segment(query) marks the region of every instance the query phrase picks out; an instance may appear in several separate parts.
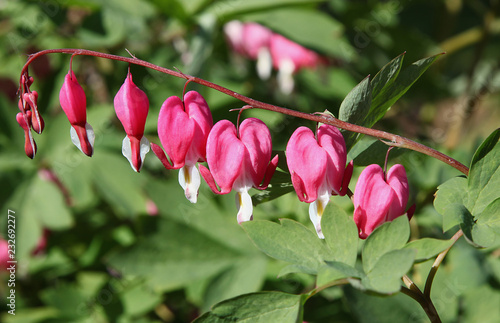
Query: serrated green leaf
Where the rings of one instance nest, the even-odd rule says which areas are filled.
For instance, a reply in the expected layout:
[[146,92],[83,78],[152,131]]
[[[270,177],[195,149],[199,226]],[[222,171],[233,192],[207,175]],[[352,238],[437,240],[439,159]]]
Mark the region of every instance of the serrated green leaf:
[[[267,202],[294,191],[293,184],[292,186],[290,174],[277,170],[273,175],[270,182],[269,188],[253,195],[252,196],[252,201],[255,207],[256,206],[262,203]],[[281,158],[283,156],[280,156],[280,160],[286,160]]]
[[285,323],[293,323],[302,322],[303,303],[305,299],[305,295],[296,295],[277,292],[259,292],[240,296],[221,302],[215,305],[211,311],[204,314],[192,323],[200,323],[204,322],[211,323],[239,322],[258,323],[276,322]]
[[[370,83],[370,77],[367,77],[354,88],[349,93],[342,102],[339,111],[339,119],[351,123],[361,125],[365,125],[365,120],[370,108],[372,97],[372,91]],[[357,133],[345,131],[344,136],[346,143],[347,150],[349,151],[358,137]]]
[[455,213],[460,214],[461,217],[460,228],[462,231],[466,240],[471,244],[476,247],[480,246],[474,242],[473,239],[472,235],[472,231],[474,224],[474,218],[473,216],[470,212],[465,206],[456,204],[452,204],[451,206],[455,209],[456,209]]
[[297,265],[304,273],[315,274],[320,265],[322,265],[324,260],[332,260],[328,250],[316,234],[298,222],[288,219],[281,219],[279,224],[268,221],[256,220],[242,223],[242,225],[250,238],[256,246],[271,257]]
[[424,261],[433,257],[440,253],[446,249],[455,242],[452,240],[442,240],[430,238],[420,238],[422,239],[411,241],[403,247],[406,249],[413,249],[418,251],[415,257],[415,261],[418,262]]
[[379,261],[380,258],[385,254],[393,250],[401,249],[406,243],[408,241],[410,232],[408,216],[403,215],[390,222],[384,223],[373,231],[367,239],[362,250],[363,268],[366,273],[370,272]]
[[323,215],[321,221],[322,230],[324,234],[327,245],[329,247],[334,260],[352,266],[354,266],[357,257],[358,241],[358,230],[356,225],[350,216],[347,215],[343,209],[332,203],[329,204]]
[[206,235],[188,226],[173,221],[158,217],[141,219],[145,228],[144,238],[140,240],[130,248],[125,249],[111,253],[108,257],[108,262],[112,267],[121,272],[126,276],[138,276],[146,278],[150,287],[159,291],[172,290],[183,286],[191,281],[208,277],[218,273],[232,265],[237,258],[241,255],[212,239]]
[[399,250],[393,250],[386,253],[383,256],[379,258],[376,264],[370,271],[366,273],[366,277],[362,278],[362,284],[368,289],[379,293],[390,294],[398,292],[401,287],[401,279],[411,268],[413,264],[416,252],[416,250],[410,249],[403,249]]
[[500,240],[500,198],[498,198],[485,208],[482,213],[475,217],[477,219],[472,229],[472,237],[474,242],[484,247],[489,247],[497,244]]
[[468,202],[467,207],[475,217],[480,213],[492,202],[500,197],[500,129],[497,129],[483,142],[474,155],[471,165],[468,181]]
[[447,231],[461,222],[461,209],[458,205],[463,205],[467,203],[467,179],[462,176],[453,178],[438,186],[434,202],[434,206],[437,212],[443,216],[443,231]]

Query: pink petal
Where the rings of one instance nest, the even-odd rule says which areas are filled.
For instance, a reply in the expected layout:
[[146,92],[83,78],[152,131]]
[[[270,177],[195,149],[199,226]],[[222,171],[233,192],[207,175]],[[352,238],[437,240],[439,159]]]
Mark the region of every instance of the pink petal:
[[134,84],[132,80],[132,76],[129,71],[123,84],[120,88],[114,99],[114,106],[116,114],[123,126],[127,135],[136,137],[140,141],[144,133],[144,129],[149,108],[149,101],[147,95]]
[[405,211],[409,196],[409,187],[407,177],[404,166],[397,164],[390,168],[386,176],[388,185],[392,188],[394,193],[395,193],[395,197],[392,202],[387,219],[389,221],[391,221],[403,214],[406,213]]
[[252,59],[257,59],[260,49],[264,47],[269,47],[270,41],[273,34],[271,30],[257,23],[250,22],[244,24],[242,32],[242,45],[247,56]]
[[151,143],[151,149],[152,149],[154,154],[159,158],[163,165],[166,169],[174,169],[173,166],[167,158],[162,148],[156,144],[155,143]]
[[292,182],[295,189],[300,200],[310,203],[317,199],[318,194],[318,190],[323,183],[325,179],[327,160],[327,154],[324,149],[319,146],[312,131],[308,128],[304,127],[299,127],[292,135],[287,145],[286,150],[287,164],[292,176]]
[[238,178],[242,171],[242,166],[246,156],[247,152],[244,144],[237,138],[235,125],[227,120],[221,120],[214,125],[208,137],[207,144],[207,162],[214,179],[219,186],[221,194],[226,194],[230,192],[236,179]]
[[206,161],[206,144],[208,136],[213,125],[213,121],[210,109],[209,109],[208,105],[202,95],[195,91],[188,91],[184,97],[184,103],[185,111],[189,118],[194,121],[194,132],[192,142],[186,157],[186,164],[193,164],[199,161]]
[[68,118],[69,122],[73,125],[79,125],[84,127],[86,122],[86,99],[85,94],[83,88],[79,84],[73,71],[71,71],[65,76],[65,80],[59,94],[60,103],[63,110]]
[[185,163],[186,155],[191,145],[191,144],[195,130],[195,122],[191,120],[184,110],[183,102],[176,96],[170,96],[163,104],[159,113],[158,124],[158,133],[161,143],[167,154],[170,158],[175,169],[181,168]]
[[361,238],[366,238],[376,227],[385,222],[392,201],[395,197],[392,188],[384,181],[384,173],[382,169],[379,165],[373,164],[365,168],[360,175],[354,193],[354,203],[355,209],[354,216],[354,220],[358,227]]
[[318,129],[318,144],[327,152],[328,158],[326,169],[326,175],[328,190],[332,191],[336,194],[340,193],[342,187],[347,156],[347,152],[344,139],[339,130],[334,126],[323,124]]
[[270,132],[265,123],[258,119],[254,118],[248,118],[241,123],[239,129],[240,140],[245,146],[250,159],[244,160],[245,166],[245,171],[250,173],[252,181],[251,186],[259,186],[263,180],[272,154],[272,144]]
[[270,41],[270,50],[273,62],[275,68],[278,69],[283,61],[287,59],[291,60],[295,66],[297,70],[304,67],[315,67],[320,61],[319,55],[312,51],[288,39],[281,35],[277,34],[273,34]]

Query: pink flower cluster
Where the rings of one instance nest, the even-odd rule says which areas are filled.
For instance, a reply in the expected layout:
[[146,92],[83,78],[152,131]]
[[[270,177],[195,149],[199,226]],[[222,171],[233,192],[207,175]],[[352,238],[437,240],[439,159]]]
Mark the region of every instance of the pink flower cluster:
[[294,87],[294,81],[292,75],[303,68],[313,68],[320,64],[322,60],[318,54],[298,44],[279,34],[273,32],[269,29],[259,24],[252,22],[243,23],[235,20],[227,23],[224,27],[224,31],[228,42],[235,52],[252,60],[257,60],[257,69],[258,75],[263,79],[270,78],[272,66],[278,71],[277,79],[281,90],[287,94],[291,93]]
[[[122,152],[136,172],[140,171],[150,147],[166,169],[179,169],[179,182],[189,202],[196,203],[202,176],[215,194],[227,194],[235,190],[238,210],[237,219],[239,223],[252,220],[253,207],[249,189],[254,188],[262,190],[267,188],[278,164],[278,154],[272,158],[272,143],[270,131],[263,121],[250,117],[237,126],[227,120],[222,120],[214,124],[208,104],[198,92],[190,91],[181,98],[174,96],[167,98],[161,107],[158,118],[158,136],[162,146],[149,142],[144,135],[145,124],[149,109],[149,102],[146,94],[133,83],[130,70],[114,99],[115,112],[126,133],[122,146]],[[343,136],[336,127],[321,123],[314,133],[309,128],[299,127],[292,135],[286,147],[286,158],[293,186],[300,201],[310,203],[309,215],[319,237],[324,238],[321,226],[321,218],[332,195],[344,196],[350,192],[348,187],[353,171],[353,161],[347,163],[347,150]],[[406,213],[411,217],[414,208],[405,211],[409,196],[409,188],[406,174],[403,165],[394,165],[387,174],[377,165],[370,165],[362,171],[352,197],[355,209],[353,218],[359,230],[359,236],[364,239],[378,226]],[[94,148],[94,133],[86,118],[86,97],[71,68],[60,91],[60,103],[71,125],[70,133],[73,142],[85,155],[92,156]],[[31,81],[25,81],[26,87],[19,104],[21,111],[16,117],[20,125],[25,131],[26,137],[25,149],[28,156],[33,157],[36,149],[29,128],[42,131],[43,122],[37,111],[36,104],[37,94],[28,90]],[[246,43],[239,49],[249,55],[259,55],[257,50]],[[249,34],[265,27],[253,24],[243,25]],[[282,36],[271,34],[269,48],[273,48],[273,38],[278,43],[284,40]],[[201,162],[207,162],[208,168],[202,165],[196,166]],[[259,40],[262,44],[266,43],[263,38]],[[307,66],[303,62],[296,66]],[[288,59],[295,57],[289,53]]]

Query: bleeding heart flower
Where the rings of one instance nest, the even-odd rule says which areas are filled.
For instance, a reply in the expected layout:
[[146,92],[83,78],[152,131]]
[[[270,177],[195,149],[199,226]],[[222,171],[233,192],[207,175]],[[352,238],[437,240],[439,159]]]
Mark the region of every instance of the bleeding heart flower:
[[259,24],[253,22],[243,23],[236,21],[229,21],[224,27],[226,37],[231,46],[236,52],[253,60],[257,60],[257,73],[261,79],[267,79],[271,76],[272,62],[269,47],[271,38],[273,34],[271,30]]
[[[272,145],[270,132],[264,122],[255,118],[248,118],[242,122],[238,130],[229,120],[222,120],[216,123],[209,134],[207,142],[207,161],[210,171],[200,164],[200,172],[212,191],[217,194],[226,194],[233,190],[237,191],[236,200],[238,211],[237,218],[239,223],[251,220],[253,211],[252,201],[248,192],[250,188],[266,189],[278,163],[278,154],[269,162],[272,152]],[[218,183],[220,190],[216,187]]]
[[299,70],[306,67],[312,68],[318,65],[321,60],[320,56],[316,53],[278,34],[273,34],[270,40],[270,52],[274,68],[278,70],[278,82],[283,93],[290,94],[294,87],[294,81],[292,75]]
[[317,138],[310,129],[305,127],[299,127],[292,135],[286,147],[287,164],[291,175],[292,183],[300,201],[310,203],[309,212],[310,218],[314,225],[319,237],[324,238],[321,228],[321,217],[327,204],[328,204],[331,195],[345,195],[348,189],[348,185],[352,175],[353,163],[351,162],[346,166],[347,153],[344,138],[338,129],[334,126],[323,124],[317,129]]
[[114,106],[116,114],[122,124],[127,135],[124,139],[122,145],[122,153],[129,161],[132,168],[137,172],[141,170],[145,157],[150,148],[148,139],[144,136],[144,129],[149,108],[149,103],[147,95],[134,84],[132,80],[132,76],[129,70],[125,80],[114,99]]
[[59,94],[60,104],[68,119],[72,127],[70,131],[72,141],[82,152],[88,156],[92,156],[95,137],[93,129],[86,121],[86,98],[83,89],[79,84],[72,70],[65,76],[65,80]]
[[415,209],[415,204],[406,212],[405,210],[409,197],[409,187],[407,177],[404,166],[397,164],[392,167],[386,175],[379,165],[373,164],[365,168],[360,175],[354,193],[354,205],[355,209],[353,218],[358,228],[360,238],[365,239],[369,236],[374,229],[384,223],[389,222],[406,213],[407,213],[409,220],[413,214]]
[[198,194],[198,190],[201,182],[199,173],[196,167],[197,162],[206,161],[206,145],[210,130],[213,124],[212,116],[209,108],[204,98],[197,91],[190,91],[184,95],[184,103],[178,96],[173,96],[167,99],[163,104],[160,111],[158,121],[158,135],[162,145],[170,160],[168,160],[161,147],[153,143],[150,145],[153,151],[167,169],[180,169],[179,174],[179,183],[185,191],[186,198],[192,203],[196,203]]

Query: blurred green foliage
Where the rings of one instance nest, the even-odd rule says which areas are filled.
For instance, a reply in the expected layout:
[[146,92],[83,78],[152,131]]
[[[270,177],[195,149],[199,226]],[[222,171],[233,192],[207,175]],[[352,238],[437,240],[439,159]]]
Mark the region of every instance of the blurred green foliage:
[[[19,74],[29,53],[51,48],[83,48],[126,56],[130,53],[155,64],[198,76],[250,97],[305,112],[321,112],[327,109],[338,117],[342,101],[356,85],[406,51],[402,71],[417,60],[445,52],[387,113],[374,127],[411,138],[434,147],[469,165],[477,146],[500,124],[499,93],[499,2],[450,0],[331,1],[193,0],[90,0],[13,0],[0,2],[0,179],[0,232],[6,234],[8,209],[16,212],[16,256],[19,261],[16,284],[16,316],[2,313],[2,322],[189,322],[220,301],[247,293],[262,291],[286,292],[265,294],[266,301],[296,309],[303,299],[295,295],[314,289],[314,278],[285,266],[290,257],[269,258],[255,246],[237,222],[233,196],[214,196],[203,183],[197,205],[189,204],[178,185],[176,171],[166,171],[151,152],[140,174],[134,173],[121,153],[121,141],[125,135],[113,111],[112,100],[126,76],[127,64],[88,57],[75,57],[72,67],[85,90],[88,104],[88,120],[96,132],[95,155],[89,159],[72,145],[69,134],[70,125],[59,107],[58,94],[69,65],[69,55],[49,55],[36,60],[29,70],[35,80],[32,89],[39,92],[39,106],[47,127],[42,135],[35,135],[39,152],[33,161],[25,157],[23,132],[15,120]],[[477,250],[461,240],[452,248],[436,277],[431,294],[443,322],[496,322],[500,316],[500,252],[498,240],[487,249]],[[236,58],[225,41],[221,26],[233,19],[258,22],[329,58],[329,66],[316,70],[305,70],[295,75],[295,91],[290,95],[280,94],[274,77],[266,81],[258,79],[254,62]],[[305,302],[304,319],[309,322],[363,322],[426,321],[425,314],[414,300],[400,293],[380,298],[347,286],[329,288]],[[443,163],[413,152],[393,149],[390,161],[405,164],[417,210],[410,224],[412,238],[448,239],[460,221],[438,214],[432,204],[437,187],[441,184],[456,188],[466,184],[461,178],[442,184],[460,173]],[[133,81],[147,93],[151,104],[145,135],[157,144],[156,121],[161,104],[170,95],[181,95],[185,81],[132,65]],[[306,206],[292,193],[254,207],[254,219],[265,220],[294,219],[310,229]],[[262,118],[272,131],[274,149],[282,150],[298,125],[315,126],[310,122],[264,111],[246,111],[244,115]],[[187,88],[199,91],[206,99],[216,121],[225,118],[235,122],[238,114],[228,110],[241,107],[240,101],[192,83]],[[385,147],[365,137],[350,152],[359,173],[366,163],[383,163]],[[424,240],[426,253],[415,255],[420,262],[410,274],[422,289],[432,261],[424,261],[446,247],[446,243]],[[208,323],[219,311],[251,301],[252,296],[241,296],[229,304],[221,303],[199,321]],[[275,231],[294,241],[300,252],[307,254],[307,238]],[[319,271],[325,281],[343,271],[333,263]],[[347,197],[333,197],[332,202],[352,215],[352,205]],[[8,291],[5,273],[1,273],[0,294],[5,301]],[[44,233],[48,232],[45,250],[33,253]],[[403,252],[389,263],[407,268],[397,260],[409,253],[402,248]],[[267,311],[265,306],[261,319],[274,319]],[[60,182],[50,181],[46,171],[52,172]],[[367,287],[372,268],[365,268]],[[264,226],[256,221],[243,227]],[[310,270],[320,270],[313,260]],[[459,201],[460,195],[444,192]],[[389,276],[387,289],[395,283]],[[0,308],[8,310],[4,301]]]

